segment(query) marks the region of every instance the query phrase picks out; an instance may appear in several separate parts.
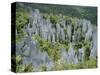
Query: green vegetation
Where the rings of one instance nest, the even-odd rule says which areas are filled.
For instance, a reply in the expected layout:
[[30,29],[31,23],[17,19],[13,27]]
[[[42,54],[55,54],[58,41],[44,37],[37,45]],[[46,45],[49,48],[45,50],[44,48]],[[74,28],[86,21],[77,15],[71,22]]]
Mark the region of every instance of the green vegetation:
[[[16,58],[16,72],[21,72],[19,73],[26,72],[33,72],[34,70],[33,71],[33,66],[30,62],[30,64],[22,64],[22,56],[21,55],[17,55]],[[13,58],[13,60],[14,60],[14,59]]]
[[52,27],[55,28],[56,28],[56,24],[59,23],[59,16],[58,15],[50,14],[49,13],[50,19],[49,17],[51,24],[52,22]]
[[[97,66],[97,60],[96,59],[93,59],[86,61],[83,63],[74,64],[72,63],[69,64],[65,62],[61,63],[61,61],[57,61],[55,64],[55,66],[50,70],[55,70],[53,71],[58,70],[68,70],[77,69],[81,69],[92,68],[96,68]],[[92,62],[92,63],[91,64],[91,62]]]
[[51,58],[55,61],[58,61],[56,60],[60,59],[60,54],[61,50],[60,52],[61,44],[59,43],[55,43],[55,44],[48,42],[48,41],[41,38],[39,36],[35,36],[32,38],[36,37],[35,38],[38,42],[39,46],[41,49],[41,51],[46,51]]
[[32,64],[28,64],[22,65],[24,64],[19,64],[17,65],[16,66],[16,72],[21,72],[19,73],[28,72],[33,72],[34,71],[33,68]]
[[[72,70],[72,69],[86,69],[86,68],[96,68],[97,67],[97,60],[96,59],[91,59],[84,62],[85,63],[73,64],[73,63],[68,64],[67,62],[61,62],[60,60],[55,61],[54,66],[53,68],[51,68],[51,71],[55,71],[55,70]],[[22,72],[35,72],[37,70],[35,69],[32,64],[19,64],[17,63],[17,66],[16,66],[16,72],[20,72],[21,74]],[[40,68],[39,71],[47,71],[47,68],[45,64],[40,66]],[[19,58],[19,55],[18,58],[17,58],[18,60],[17,61],[19,61],[20,58]],[[19,59],[18,58],[19,58]],[[20,61],[21,62],[21,61]],[[92,62],[92,63],[91,62]]]
[[27,34],[23,31],[23,27],[24,28],[26,24],[28,24],[29,17],[29,13],[26,9],[22,8],[17,8],[16,11],[16,28],[17,32],[16,41],[18,41],[26,35]]
[[81,6],[73,6],[69,5],[71,6],[67,5],[63,5],[61,6],[54,4],[56,5],[52,4],[54,5],[46,4],[42,4],[34,3],[36,4],[32,3],[34,4],[26,4],[34,8],[37,8],[41,11],[39,12],[51,14],[52,13],[56,15],[57,14],[61,14],[62,12],[63,15],[67,15],[71,17],[74,17],[87,19],[91,21],[93,25],[94,24],[97,25],[97,7]]
[[85,55],[84,59],[85,61],[89,60],[90,52],[90,42],[88,41],[86,41],[84,46],[85,50]]
[[46,65],[42,65],[41,67],[40,65],[41,71],[47,71],[47,69]]
[[14,56],[16,55],[12,55],[12,71],[19,72],[19,73],[26,72],[33,72],[34,70],[33,71],[33,66],[30,62],[30,64],[22,64],[22,57],[23,56],[19,55]]
[[19,64],[21,62],[22,58],[20,55],[17,55],[16,58],[16,64]]
[[43,19],[48,20],[46,19],[50,19],[50,16],[54,14],[49,15],[51,14],[45,13],[41,13]]
[[75,18],[71,18],[71,23],[74,28],[76,28],[77,24],[76,21],[77,23],[77,18],[73,17]]
[[64,33],[67,34],[67,30],[68,29],[64,28]]

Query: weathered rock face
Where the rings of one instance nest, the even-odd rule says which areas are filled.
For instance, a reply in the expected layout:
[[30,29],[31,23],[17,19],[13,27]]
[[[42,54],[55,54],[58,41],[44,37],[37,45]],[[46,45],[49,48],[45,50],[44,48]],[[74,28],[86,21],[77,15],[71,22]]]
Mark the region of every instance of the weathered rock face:
[[[49,18],[45,19],[43,17],[40,13],[38,9],[33,10],[35,11],[31,11],[31,14],[28,25],[25,26],[24,30],[27,34],[28,35],[24,38],[23,38],[21,42],[17,43],[16,47],[17,51],[17,53],[22,55],[23,59],[23,64],[27,63],[31,63],[36,67],[45,63],[49,70],[52,66],[53,68],[54,61],[49,57],[47,52],[41,52],[41,51],[38,45],[37,41],[33,40],[33,35],[38,35],[45,40],[49,40],[48,41],[53,43],[58,42],[63,43],[64,41],[68,41],[69,47],[68,51],[65,50],[65,48],[62,48],[61,53],[61,60],[62,62],[65,61],[68,63],[72,63],[76,64],[80,62],[84,62],[85,49],[83,45],[79,48],[78,47],[77,53],[76,53],[74,48],[77,44],[81,42],[82,44],[85,40],[86,41],[92,42],[90,44],[90,58],[96,58],[97,56],[97,28],[90,23],[90,21],[83,19],[75,19],[74,24],[71,23],[71,22],[64,20],[63,16],[61,14],[60,17],[60,21],[55,24],[51,23],[50,19]],[[73,18],[72,19],[73,21]]]

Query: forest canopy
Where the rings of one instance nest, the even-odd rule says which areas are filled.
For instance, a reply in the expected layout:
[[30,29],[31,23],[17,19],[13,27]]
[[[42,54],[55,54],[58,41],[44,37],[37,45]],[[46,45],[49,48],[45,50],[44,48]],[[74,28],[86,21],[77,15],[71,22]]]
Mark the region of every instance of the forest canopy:
[[[64,15],[66,15],[70,17],[74,17],[86,19],[91,21],[91,23],[97,25],[97,7],[86,6],[82,6],[68,5],[62,5],[60,6],[56,4],[50,5],[52,4],[46,4],[32,3],[23,3],[26,5],[24,6],[23,7],[27,6],[25,7],[32,7],[34,9],[39,9],[41,13],[46,13],[50,14],[51,13],[56,14],[60,14],[60,13]],[[18,5],[17,3],[17,7],[18,7],[22,6],[20,2]]]

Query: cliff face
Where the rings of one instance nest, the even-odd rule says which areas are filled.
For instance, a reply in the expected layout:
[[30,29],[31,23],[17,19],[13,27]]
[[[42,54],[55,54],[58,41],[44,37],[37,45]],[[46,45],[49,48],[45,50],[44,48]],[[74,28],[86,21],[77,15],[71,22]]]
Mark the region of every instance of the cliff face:
[[[26,34],[26,36],[19,42],[16,45],[17,54],[20,54],[22,57],[22,63],[24,64],[28,63],[32,63],[34,67],[35,66],[38,67],[42,65],[44,63],[49,71],[54,65],[55,63],[55,59],[56,61],[60,61],[60,63],[62,63],[66,62],[68,64],[73,63],[75,64],[82,63],[86,60],[88,60],[92,58],[96,58],[97,56],[97,30],[96,26],[92,25],[90,21],[85,19],[80,19],[72,17],[66,17],[60,14],[61,15],[56,15],[57,17],[57,19],[53,18],[54,15],[51,16],[53,17],[46,17],[42,14],[40,13],[38,9],[34,9],[36,10],[31,11],[30,18],[28,23],[23,29]],[[54,51],[56,55],[56,50],[55,52],[53,49],[57,48],[58,46],[58,49],[57,50],[61,52],[57,52],[58,55],[59,53],[59,59],[55,58],[55,55],[53,58],[52,55],[54,53],[49,54],[50,52],[48,52],[50,48],[51,52],[52,52]],[[50,46],[49,48],[48,51],[46,46],[46,51],[44,45],[40,45],[40,40],[39,42],[38,38],[47,42],[46,45],[50,43]],[[61,45],[57,45],[58,42]],[[53,46],[52,48],[51,46],[52,44]],[[44,44],[43,42],[42,44]],[[54,46],[55,48],[53,48]]]

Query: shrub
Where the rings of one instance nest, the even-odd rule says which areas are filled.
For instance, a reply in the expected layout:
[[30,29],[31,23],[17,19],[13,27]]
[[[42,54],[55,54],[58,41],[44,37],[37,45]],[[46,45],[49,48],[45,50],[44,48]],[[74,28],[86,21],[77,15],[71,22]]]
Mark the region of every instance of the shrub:
[[65,21],[66,26],[67,25],[70,25],[71,23],[71,17],[68,17]]
[[71,23],[74,28],[75,28],[77,20],[76,18],[71,18]]
[[86,41],[84,47],[84,51],[85,49],[84,54],[85,54],[84,59],[85,61],[89,60],[90,52],[90,42],[88,41]]
[[43,65],[39,68],[41,68],[41,71],[47,71],[47,69],[46,65]]
[[57,43],[52,43],[46,40],[45,40],[38,36],[34,36],[35,38],[38,42],[40,48],[43,53],[43,51],[47,52],[50,57],[55,61],[58,61],[56,60],[60,59],[60,50],[61,46],[58,46],[61,44]]
[[96,68],[97,66],[97,59],[92,59],[88,60],[83,63],[78,64],[78,68],[81,69],[92,68]]
[[59,20],[59,16],[50,14],[50,22],[52,23],[52,27],[56,28],[56,25]]
[[68,20],[69,16],[63,16],[63,17],[65,21]]
[[43,20],[44,18],[45,20],[50,18],[50,15],[46,13],[42,13]]
[[19,55],[17,55],[16,58],[16,64],[18,64],[22,61],[22,57]]
[[23,72],[33,72],[34,71],[33,66],[32,64],[19,64],[21,65],[17,65],[16,70],[16,72],[22,73]]
[[64,28],[64,32],[66,35],[67,32],[67,28]]
[[29,14],[27,13],[29,13],[26,9],[22,8],[17,8],[16,11],[16,25],[17,35],[17,39],[15,40],[19,41],[22,37],[23,38],[25,34],[23,30],[24,26],[28,23],[29,18]]
[[67,68],[65,60],[63,63],[59,60],[55,62],[54,65],[54,67],[50,70],[55,70],[53,71],[58,70],[65,70]]

